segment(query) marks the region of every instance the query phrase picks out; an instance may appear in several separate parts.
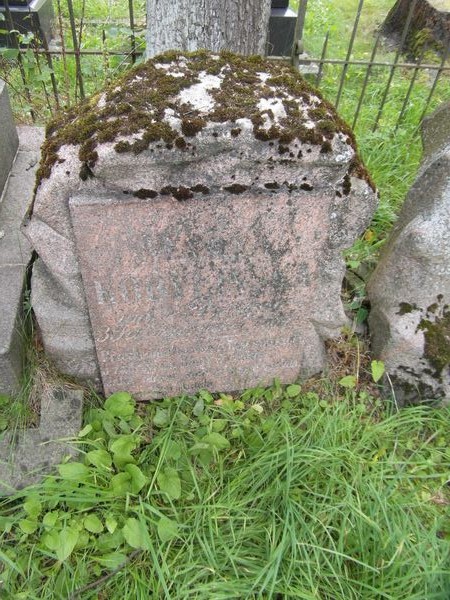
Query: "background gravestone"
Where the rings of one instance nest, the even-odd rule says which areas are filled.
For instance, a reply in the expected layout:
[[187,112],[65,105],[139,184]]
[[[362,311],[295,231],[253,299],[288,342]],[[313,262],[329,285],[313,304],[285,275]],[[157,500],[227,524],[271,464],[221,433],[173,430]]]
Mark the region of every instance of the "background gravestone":
[[319,371],[325,366],[324,339],[337,334],[346,321],[340,297],[344,266],[341,253],[366,228],[377,200],[370,179],[356,154],[353,135],[328,104],[292,70],[266,61],[202,52],[191,55],[168,53],[138,67],[101,94],[49,127],[33,212],[25,230],[39,256],[33,268],[32,302],[47,353],[64,373],[93,382],[102,381],[106,394],[123,388],[143,397],[158,397],[205,388],[226,391],[268,383],[276,376],[286,383]]
[[425,121],[423,127],[424,153],[423,161],[416,180],[410,191],[368,286],[368,290],[372,308],[369,320],[374,353],[384,361],[398,400],[402,402],[417,402],[429,400],[450,401],[450,150],[450,104],[446,104]]
[[5,83],[0,80],[0,129],[3,135],[0,145],[0,331],[0,394],[12,394],[18,391],[22,372],[24,337],[22,318],[24,284],[27,270],[32,254],[30,245],[20,230],[21,223],[32,201],[36,170],[40,156],[39,148],[43,140],[43,128],[22,126],[16,129],[10,107]]

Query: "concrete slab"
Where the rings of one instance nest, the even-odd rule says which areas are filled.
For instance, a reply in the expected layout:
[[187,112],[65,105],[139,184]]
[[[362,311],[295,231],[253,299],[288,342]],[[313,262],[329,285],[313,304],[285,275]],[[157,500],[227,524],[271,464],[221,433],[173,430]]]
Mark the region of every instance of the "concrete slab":
[[0,79],[0,128],[1,132],[0,155],[0,196],[8,178],[19,144],[19,141],[10,105],[8,93],[6,85],[4,81]]
[[0,393],[13,394],[19,387],[22,364],[22,348],[23,336],[21,319],[22,313],[22,297],[27,268],[31,259],[32,249],[20,229],[24,217],[32,200],[35,181],[35,173],[39,163],[40,149],[44,136],[44,131],[39,127],[18,127],[19,148],[0,202],[0,288],[2,292],[0,298]]
[[39,428],[31,429],[20,432],[7,432],[0,442],[0,495],[9,495],[29,485],[37,483],[67,456],[74,456],[77,452],[76,447],[66,440],[76,436],[80,430],[82,422],[83,391],[64,387],[58,387],[53,390],[46,400],[41,402],[41,418]]

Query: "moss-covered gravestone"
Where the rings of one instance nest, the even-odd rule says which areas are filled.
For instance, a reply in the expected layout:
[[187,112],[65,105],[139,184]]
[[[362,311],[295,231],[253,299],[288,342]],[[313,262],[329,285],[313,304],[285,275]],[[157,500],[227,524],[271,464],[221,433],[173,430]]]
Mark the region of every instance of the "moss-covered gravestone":
[[439,401],[450,404],[450,104],[445,104],[424,121],[422,135],[424,146],[424,156],[416,181],[409,192],[394,228],[384,248],[378,265],[369,282],[368,288],[372,309],[369,321],[374,353],[385,362],[390,381],[399,403],[415,403],[427,401]]
[[373,212],[377,195],[356,153],[353,134],[328,104],[291,69],[255,58],[200,52],[193,54],[165,54],[134,69],[108,89],[49,126],[33,211],[25,229],[39,256],[33,270],[32,301],[46,351],[63,373],[102,384],[106,393],[124,388],[143,397],[158,397],[205,388],[225,391],[268,383],[276,376],[286,383],[324,368],[324,340],[338,333],[345,320],[340,294],[344,265],[340,254],[364,230]]

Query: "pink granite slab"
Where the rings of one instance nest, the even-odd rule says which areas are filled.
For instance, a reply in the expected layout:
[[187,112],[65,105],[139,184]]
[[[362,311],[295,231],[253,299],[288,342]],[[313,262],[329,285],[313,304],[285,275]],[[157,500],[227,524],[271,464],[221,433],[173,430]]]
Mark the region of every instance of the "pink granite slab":
[[126,389],[145,399],[194,392],[201,388],[217,391],[236,390],[272,382],[276,376],[283,382],[292,382],[323,367],[323,344],[314,324],[316,308],[335,307],[335,325],[343,322],[338,288],[330,288],[328,300],[318,271],[321,262],[326,261],[328,228],[328,200],[308,192],[280,192],[276,194],[245,194],[194,198],[181,202],[170,196],[146,200],[79,197],[71,199],[70,206],[79,260],[105,393]]

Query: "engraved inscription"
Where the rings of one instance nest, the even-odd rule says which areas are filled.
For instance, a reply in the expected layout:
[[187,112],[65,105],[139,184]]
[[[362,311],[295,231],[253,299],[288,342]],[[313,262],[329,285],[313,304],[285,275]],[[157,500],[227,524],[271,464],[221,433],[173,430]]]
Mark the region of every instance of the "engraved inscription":
[[[286,382],[293,381],[323,362],[321,342],[313,324],[321,318],[313,313],[322,300],[315,274],[321,261],[326,263],[327,219],[324,202],[308,193],[294,197],[286,193],[254,197],[246,193],[239,196],[196,200],[181,203],[169,197],[145,202],[97,201],[94,205],[88,198],[71,202],[71,213],[82,274],[102,377],[106,393],[126,389],[149,398],[195,391],[202,387],[221,392],[270,382],[276,377]],[[319,235],[307,224],[313,221],[325,224]],[[304,339],[309,339],[308,357],[303,351]],[[340,306],[339,297],[328,301]]]

